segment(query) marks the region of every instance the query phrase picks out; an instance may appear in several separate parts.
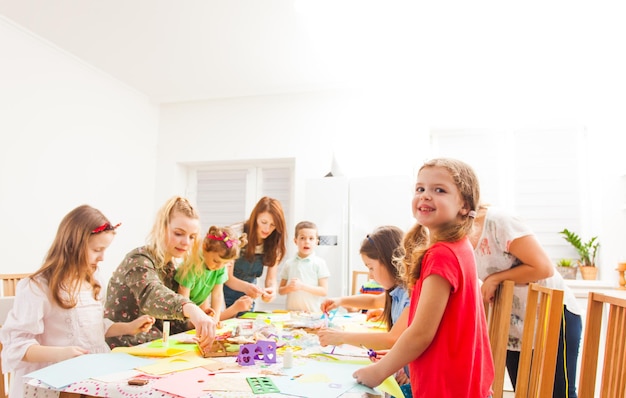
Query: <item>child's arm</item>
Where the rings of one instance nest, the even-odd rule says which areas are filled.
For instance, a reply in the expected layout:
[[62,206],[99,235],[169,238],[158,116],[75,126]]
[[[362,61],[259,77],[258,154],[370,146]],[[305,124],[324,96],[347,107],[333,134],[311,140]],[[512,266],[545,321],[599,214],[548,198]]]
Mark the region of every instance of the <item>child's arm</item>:
[[236,316],[240,312],[248,311],[251,307],[253,302],[252,298],[248,296],[241,296],[229,307],[224,310],[220,316],[220,320],[230,319]]
[[213,288],[211,295],[211,307],[214,312],[214,317],[218,323],[221,319],[221,313],[224,306],[225,301],[223,291],[223,284],[216,284]]
[[279,294],[286,294],[297,291],[303,291],[319,296],[325,296],[327,293],[328,278],[320,278],[318,281],[318,286],[314,286],[306,284],[302,282],[297,278],[291,278],[288,283],[283,279],[279,288]]
[[107,330],[104,337],[112,337],[124,335],[133,335],[138,333],[142,333],[148,332],[151,328],[155,321],[154,317],[147,315],[143,315],[132,321],[128,322],[117,322],[112,324]]
[[322,302],[321,309],[324,313],[339,307],[358,308],[362,309],[377,308],[385,307],[385,292],[380,294],[363,294],[327,299]]
[[[446,309],[451,289],[450,283],[441,276],[434,274],[429,276],[424,280],[420,297],[418,302],[413,321],[387,354],[379,361],[372,365],[357,370],[353,375],[357,382],[372,387],[378,386],[388,377],[405,365],[421,355],[428,347],[433,340]],[[458,326],[462,328],[463,324]]]
[[88,351],[80,347],[74,346],[62,346],[58,347],[54,346],[45,346],[34,344],[29,346],[24,355],[23,361],[28,362],[58,362],[79,356],[88,353]]
[[399,317],[390,330],[387,332],[374,333],[370,332],[345,332],[341,330],[330,328],[325,328],[318,330],[317,335],[322,346],[347,344],[357,346],[365,346],[374,350],[387,349],[391,348],[407,328],[409,307],[406,306]]
[[178,293],[187,298],[191,297],[190,296],[190,289],[182,285],[179,285],[178,292]]
[[278,292],[280,295],[284,295],[289,293],[291,291],[289,287],[287,285],[287,280],[285,279],[281,279],[280,286],[279,284]]

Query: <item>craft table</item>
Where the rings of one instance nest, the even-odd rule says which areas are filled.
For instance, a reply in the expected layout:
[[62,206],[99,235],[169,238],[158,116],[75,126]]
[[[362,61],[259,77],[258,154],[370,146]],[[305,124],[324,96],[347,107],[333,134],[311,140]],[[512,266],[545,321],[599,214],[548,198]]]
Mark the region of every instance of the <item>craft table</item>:
[[[281,393],[263,393],[262,397],[273,398],[298,395],[303,391],[307,391],[300,396],[335,396],[345,398],[381,397],[381,394],[374,394],[364,391],[365,387],[358,385],[351,380],[351,374],[354,369],[367,364],[367,355],[361,355],[358,348],[338,347],[334,355],[328,355],[330,347],[322,348],[314,335],[309,333],[307,338],[314,339],[315,343],[309,346],[300,348],[293,344],[295,349],[292,369],[284,369],[282,362],[282,350],[277,350],[276,363],[258,362],[250,366],[241,366],[236,363],[236,356],[209,358],[210,365],[199,365],[186,370],[157,376],[142,374],[136,377],[148,379],[148,383],[142,386],[128,385],[129,376],[122,373],[116,378],[104,381],[99,377],[76,382],[60,390],[54,389],[38,380],[30,379],[25,384],[25,396],[37,398],[90,398],[111,397],[134,398],[142,397],[159,398],[180,398],[180,394],[171,393],[162,387],[165,380],[174,386],[184,386],[198,389],[199,383],[206,388],[206,394],[187,393],[198,397],[211,398],[244,398],[258,396],[252,392],[251,386],[245,384],[252,383],[260,377],[268,377],[275,382]],[[187,359],[200,361],[204,360],[197,350],[170,357],[172,361],[181,362]],[[188,339],[191,331],[170,337],[169,347],[178,347],[177,342]],[[345,321],[353,329],[357,323],[365,321],[362,317]],[[159,341],[137,346],[139,348],[153,346]],[[291,389],[298,388],[298,393],[288,394]],[[327,372],[331,372],[327,376],[320,373],[322,368]],[[319,377],[326,378],[327,383],[320,383]],[[334,386],[338,389],[325,391],[329,386]],[[316,390],[314,386],[321,386],[322,390]],[[334,377],[340,377],[336,384]],[[232,320],[237,323],[245,320]],[[337,390],[341,393],[332,395]],[[248,383],[249,377],[254,379]]]

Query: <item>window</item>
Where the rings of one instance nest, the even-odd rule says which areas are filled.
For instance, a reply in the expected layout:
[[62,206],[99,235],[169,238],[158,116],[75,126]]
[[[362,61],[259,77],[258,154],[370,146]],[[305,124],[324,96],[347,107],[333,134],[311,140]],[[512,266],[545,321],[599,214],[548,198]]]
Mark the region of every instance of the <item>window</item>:
[[576,253],[558,232],[567,227],[582,236],[586,236],[584,229],[588,222],[584,204],[589,199],[585,198],[587,179],[585,173],[587,169],[583,153],[585,134],[583,128],[548,128],[541,129],[491,130],[435,130],[431,132],[432,149],[437,156],[454,157],[465,161],[472,165],[479,177],[481,185],[481,202],[500,206],[508,209],[528,223],[550,256],[555,261],[562,257],[577,258]]
[[293,192],[293,160],[288,160],[270,161],[219,162],[194,166],[190,170],[189,197],[196,201],[201,220],[202,226],[205,230],[211,225],[225,226],[245,221],[261,196],[269,196],[277,199],[281,202],[287,221],[287,225],[290,225]]

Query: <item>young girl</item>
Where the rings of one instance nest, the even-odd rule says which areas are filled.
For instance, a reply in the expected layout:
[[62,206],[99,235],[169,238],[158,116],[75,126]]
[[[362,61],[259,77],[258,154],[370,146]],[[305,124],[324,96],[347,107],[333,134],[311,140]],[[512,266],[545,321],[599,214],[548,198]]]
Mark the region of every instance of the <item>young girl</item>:
[[485,398],[490,396],[494,372],[482,299],[479,288],[473,249],[467,236],[471,229],[479,199],[478,179],[470,166],[458,160],[442,158],[429,161],[419,169],[412,207],[417,223],[405,236],[403,244],[405,252],[403,262],[406,267],[405,279],[412,288],[408,327],[387,355],[374,364],[358,370],[353,375],[357,382],[373,387],[380,385],[384,379],[408,363],[413,397],[452,397]]
[[212,315],[218,323],[221,320],[231,318],[239,312],[248,310],[252,303],[252,299],[245,295],[248,300],[241,300],[237,301],[225,311],[221,311],[224,305],[223,284],[229,278],[225,266],[230,262],[239,257],[241,247],[247,243],[247,237],[245,233],[238,237],[232,229],[228,227],[211,226],[203,241],[202,261],[185,265],[178,268],[175,279],[179,284],[178,292],[182,295],[189,298],[205,312]]
[[108,283],[105,316],[113,321],[128,321],[133,320],[145,314],[155,317],[157,321],[149,331],[133,336],[125,336],[118,338],[107,338],[107,342],[111,347],[136,345],[157,339],[162,337],[162,320],[172,320],[171,333],[178,333],[189,329],[191,323],[195,328],[199,345],[204,352],[210,350],[215,336],[216,322],[189,299],[177,293],[177,285],[174,280],[176,264],[190,262],[197,262],[200,257],[200,241],[197,237],[200,227],[199,214],[188,199],[174,195],[159,210],[146,245],[137,248],[128,253],[113,273]]
[[[247,233],[249,243],[242,250],[241,256],[236,260],[233,266],[228,266],[229,277],[224,286],[225,303],[228,308],[239,298],[246,295],[254,299],[261,297],[263,301],[268,302],[273,300],[277,292],[277,285],[278,265],[286,253],[286,225],[285,218],[281,203],[276,199],[268,197],[262,197],[254,207],[248,220],[242,226],[243,232]],[[264,290],[257,286],[256,281],[263,273],[264,268],[267,268]]]
[[374,350],[387,349],[391,348],[395,342],[406,328],[408,323],[408,310],[409,298],[399,271],[396,267],[393,259],[401,245],[404,233],[400,228],[393,226],[383,226],[376,229],[363,240],[360,250],[361,258],[368,269],[371,277],[385,289],[385,294],[364,294],[328,299],[321,303],[321,310],[325,313],[340,306],[368,309],[384,308],[382,318],[385,322],[388,331],[383,333],[357,332],[348,332],[331,328],[322,329],[317,332],[321,346],[347,344],[358,346],[363,345]]
[[0,331],[2,344],[2,365],[5,372],[13,372],[14,380],[11,384],[10,398],[23,398],[22,376],[45,366],[88,353],[110,352],[104,337],[135,334],[150,329],[155,319],[146,315],[127,323],[115,323],[103,317],[103,307],[99,297],[101,286],[94,276],[99,263],[103,260],[105,251],[112,241],[118,225],[112,225],[99,210],[83,204],[67,214],[60,223],[56,236],[40,269],[18,283],[14,305]]

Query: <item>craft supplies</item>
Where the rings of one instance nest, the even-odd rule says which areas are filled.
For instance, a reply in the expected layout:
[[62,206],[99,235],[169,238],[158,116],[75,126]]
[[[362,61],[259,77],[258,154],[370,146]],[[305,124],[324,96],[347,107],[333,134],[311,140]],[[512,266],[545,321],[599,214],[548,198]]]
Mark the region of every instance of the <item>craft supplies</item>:
[[283,368],[288,369],[293,367],[293,351],[290,347],[286,347],[283,354]]
[[262,377],[247,377],[246,379],[250,386],[254,394],[277,393],[281,392],[279,390],[272,381],[269,377],[265,377],[261,376]]
[[163,346],[167,347],[168,345],[168,341],[170,333],[170,322],[166,320],[164,320],[163,323],[163,334],[162,338]]

